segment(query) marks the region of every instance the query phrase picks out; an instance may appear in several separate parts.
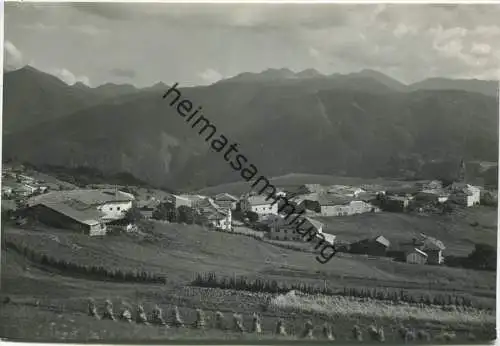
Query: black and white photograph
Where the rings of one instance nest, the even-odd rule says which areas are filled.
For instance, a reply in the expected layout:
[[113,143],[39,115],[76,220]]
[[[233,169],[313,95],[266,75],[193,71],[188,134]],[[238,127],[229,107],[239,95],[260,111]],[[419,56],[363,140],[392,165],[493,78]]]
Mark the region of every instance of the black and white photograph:
[[3,3],[3,65],[1,141],[1,193],[0,339],[10,342],[125,344],[394,344],[493,344],[496,339],[500,43],[500,3],[254,2],[11,2]]

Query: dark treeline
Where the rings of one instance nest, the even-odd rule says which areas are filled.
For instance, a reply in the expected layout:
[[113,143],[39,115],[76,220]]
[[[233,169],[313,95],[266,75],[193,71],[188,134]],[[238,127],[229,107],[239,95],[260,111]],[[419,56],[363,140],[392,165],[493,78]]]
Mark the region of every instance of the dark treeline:
[[399,303],[403,302],[415,304],[446,306],[452,305],[466,307],[471,307],[475,306],[470,297],[464,295],[446,294],[419,294],[411,293],[402,289],[394,288],[371,288],[345,287],[341,289],[330,288],[325,285],[313,285],[300,282],[291,283],[287,282],[279,282],[275,280],[256,279],[252,280],[245,277],[219,277],[214,273],[198,273],[192,283],[193,286],[212,288],[228,289],[279,294],[285,294],[292,290],[296,290],[308,294],[319,294],[331,296],[339,296],[363,298],[368,298]]
[[143,271],[123,271],[119,269],[111,270],[105,268],[101,266],[93,266],[76,264],[72,262],[69,262],[39,253],[26,246],[21,246],[9,241],[5,240],[4,244],[6,248],[11,249],[23,255],[29,260],[42,265],[53,268],[62,272],[75,275],[76,274],[84,276],[88,278],[123,282],[146,283],[160,283],[164,284],[166,281],[165,277]]

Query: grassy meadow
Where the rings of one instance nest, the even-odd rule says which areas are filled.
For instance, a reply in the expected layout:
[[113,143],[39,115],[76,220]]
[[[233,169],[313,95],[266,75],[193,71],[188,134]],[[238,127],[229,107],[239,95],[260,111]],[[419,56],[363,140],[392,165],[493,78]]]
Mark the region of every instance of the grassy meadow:
[[[470,332],[480,341],[491,340],[494,330],[495,288],[495,273],[433,266],[421,266],[340,254],[324,265],[317,262],[313,254],[281,247],[246,236],[210,231],[198,226],[153,222],[147,233],[93,238],[61,230],[27,230],[6,226],[1,233],[5,240],[29,247],[58,259],[82,265],[97,265],[110,269],[145,271],[166,276],[166,284],[125,283],[91,279],[76,275],[72,276],[26,260],[22,254],[7,249],[2,257],[2,300],[10,300],[2,305],[0,320],[0,332],[3,337],[42,340],[56,339],[61,340],[108,340],[129,339],[139,340],[188,339],[277,340],[273,332],[278,318],[284,318],[292,340],[300,334],[306,319],[311,319],[316,326],[315,335],[321,336],[321,325],[326,321],[332,324],[338,339],[348,343],[353,324],[358,324],[365,329],[373,322],[385,329],[386,339],[397,343],[400,324],[427,330],[436,336],[445,331],[455,331],[458,340],[466,341]],[[409,304],[358,300],[341,297],[310,297],[319,301],[314,304],[305,304],[299,299],[291,300],[277,294],[195,287],[191,285],[197,273],[212,272],[225,277],[244,276],[252,279],[275,280],[281,284],[302,282],[309,285],[336,287],[404,288],[409,294],[441,294],[449,292],[471,296],[476,304],[465,315],[444,311],[442,307],[407,306]],[[96,321],[86,316],[88,296],[95,298],[101,309],[105,299],[111,299],[117,311],[123,301],[133,304],[141,301],[148,312],[158,303],[169,317],[174,304],[178,306],[187,324],[195,320],[195,308],[203,308],[207,316],[207,329],[203,331],[171,328],[165,332],[153,326],[127,325],[121,322]],[[250,326],[252,312],[262,314],[263,334],[259,336],[218,331],[209,326],[216,310],[223,311],[229,324],[233,312],[242,312],[246,326]],[[34,322],[38,327],[29,329]]]

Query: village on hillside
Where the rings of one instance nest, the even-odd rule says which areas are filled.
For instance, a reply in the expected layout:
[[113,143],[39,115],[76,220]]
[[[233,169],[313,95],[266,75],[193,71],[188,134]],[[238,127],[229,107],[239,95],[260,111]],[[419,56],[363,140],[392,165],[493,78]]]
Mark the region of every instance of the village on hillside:
[[[249,236],[280,246],[296,249],[307,250],[304,239],[290,223],[286,210],[281,210],[282,203],[252,191],[236,196],[225,192],[209,196],[189,193],[175,194],[156,189],[130,186],[92,185],[82,188],[51,178],[50,181],[30,176],[23,165],[4,165],[2,172],[2,213],[19,226],[35,228],[41,225],[96,236],[126,232],[141,232],[141,222],[152,220],[171,223],[200,225],[211,231],[226,232]],[[433,230],[429,228],[428,233],[414,232],[414,236],[402,241],[394,242],[388,234],[381,233],[368,238],[347,241],[336,235],[335,219],[363,214],[394,213],[411,213],[419,215],[441,215],[465,208],[497,204],[497,191],[464,183],[465,165],[461,162],[457,181],[444,186],[440,180],[409,182],[397,187],[371,184],[363,184],[359,186],[306,184],[278,188],[276,195],[285,197],[296,213],[303,214],[308,227],[313,227],[318,241],[322,239],[335,248],[335,252],[380,257],[389,257],[393,260],[416,264],[445,264],[446,244],[432,236]]]

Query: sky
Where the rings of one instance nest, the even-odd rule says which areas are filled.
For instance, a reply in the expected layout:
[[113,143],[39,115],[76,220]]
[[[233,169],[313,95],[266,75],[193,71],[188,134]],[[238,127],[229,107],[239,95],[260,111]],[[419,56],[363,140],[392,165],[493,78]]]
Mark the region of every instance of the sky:
[[181,85],[207,85],[223,78],[228,78],[243,72],[259,72],[269,68],[288,68],[296,72],[313,68],[324,74],[357,72],[363,69],[374,69],[405,83],[411,83],[432,77],[500,79],[500,5],[364,4],[216,4],[123,3],[17,3],[5,3],[4,65],[6,69],[16,69],[28,64],[38,69],[55,75],[69,84],[79,81],[94,87],[108,82],[133,84],[138,87],[149,86],[161,81],[167,84],[177,82]]

